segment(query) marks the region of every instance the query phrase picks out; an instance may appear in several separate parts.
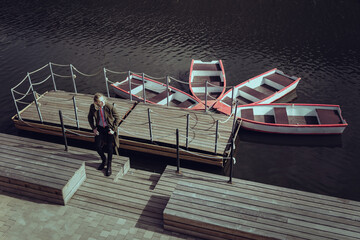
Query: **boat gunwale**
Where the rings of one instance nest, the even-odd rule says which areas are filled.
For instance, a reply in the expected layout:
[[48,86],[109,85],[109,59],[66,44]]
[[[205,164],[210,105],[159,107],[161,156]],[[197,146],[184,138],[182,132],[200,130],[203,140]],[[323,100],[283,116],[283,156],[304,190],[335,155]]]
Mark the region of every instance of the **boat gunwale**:
[[[270,123],[266,123],[258,121],[248,119],[240,117],[237,118],[243,121],[248,122],[254,124],[268,126],[278,127],[301,128],[309,127],[310,128],[318,128],[339,127],[347,127],[348,125],[345,119],[343,118],[340,106],[339,105],[325,104],[315,104],[297,103],[293,104],[285,103],[277,103],[275,104],[255,104],[257,105],[251,104],[243,105],[237,108],[236,113],[240,109],[249,107],[251,108],[259,106],[259,107],[264,106],[273,106],[274,108],[277,106],[300,106],[321,107],[329,107],[336,108],[339,114],[340,119],[344,122],[340,124],[286,124]],[[293,133],[296,134],[317,134],[315,133]],[[321,134],[327,134],[325,133],[318,133]],[[261,130],[257,130],[253,129],[253,130],[257,131]],[[327,133],[330,134],[335,134],[333,133]],[[288,134],[290,133],[285,133]]]
[[[221,68],[221,72],[223,77],[223,84],[222,88],[223,88],[220,95],[214,100],[215,102],[215,103],[211,105],[213,106],[217,101],[218,103],[223,96],[225,92],[226,88],[226,78],[223,64],[221,59],[217,60],[213,60],[213,61],[217,61]],[[192,83],[191,78],[192,80],[194,62],[195,61],[194,59],[192,59],[190,68],[189,79],[189,88],[194,98],[195,97],[201,103],[205,102],[198,97],[197,96],[193,90]],[[211,63],[212,62],[208,62],[210,65]],[[195,60],[197,61],[203,61],[199,60]],[[205,63],[207,63],[207,62],[202,62]]]
[[[272,97],[273,97],[277,94],[282,92],[292,87],[293,86],[298,84],[301,79],[299,76],[294,82],[283,88],[277,91],[265,98],[260,100],[246,105],[257,105],[260,103],[258,102],[263,102],[267,100]],[[272,72],[276,73],[275,72],[279,69],[275,68],[261,74],[251,78],[235,86],[234,89],[237,89],[249,82],[255,79],[270,73]],[[232,90],[233,89],[229,89],[223,96],[223,97],[229,94]],[[219,102],[226,105],[230,107],[231,106],[222,101],[222,98]],[[275,99],[273,100],[275,101],[279,99],[279,98]],[[286,76],[285,73],[284,75]],[[245,105],[240,105],[243,106]]]

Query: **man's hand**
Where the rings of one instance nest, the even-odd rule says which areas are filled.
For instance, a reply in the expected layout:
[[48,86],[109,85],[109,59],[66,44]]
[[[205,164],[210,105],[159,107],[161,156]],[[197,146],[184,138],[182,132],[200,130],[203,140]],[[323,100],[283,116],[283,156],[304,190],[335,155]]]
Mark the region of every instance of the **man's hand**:
[[98,133],[97,128],[93,129],[93,131],[95,135],[99,135],[99,131]]
[[108,133],[112,135],[114,134],[114,131],[112,130],[110,128]]

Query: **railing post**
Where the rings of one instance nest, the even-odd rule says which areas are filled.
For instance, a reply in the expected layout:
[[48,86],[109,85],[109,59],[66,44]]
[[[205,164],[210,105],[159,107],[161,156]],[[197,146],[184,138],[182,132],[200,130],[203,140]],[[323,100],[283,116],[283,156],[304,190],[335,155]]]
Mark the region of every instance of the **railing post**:
[[75,75],[73,73],[73,67],[71,63],[70,65],[70,69],[73,83],[74,87],[75,94],[76,93],[77,93],[76,83],[75,82]]
[[77,109],[76,100],[74,95],[73,97],[73,103],[75,116],[77,128],[80,129],[79,124],[78,116]]
[[16,99],[14,95],[13,89],[11,89],[12,96],[13,98],[17,113],[19,121],[20,120],[22,120],[20,113],[18,108]]
[[231,163],[230,161],[230,170],[229,179],[228,183],[232,184],[232,180],[233,168],[233,158],[234,142],[234,136],[232,136],[231,139],[231,146],[230,159]]
[[68,147],[66,135],[65,131],[66,133],[65,127],[63,121],[62,113],[60,109],[59,111],[59,115],[61,124],[63,137],[64,137],[65,151],[68,151]]
[[230,115],[233,111],[234,97],[234,87],[232,87],[232,96],[231,100],[232,98],[231,103],[231,112]]
[[232,133],[234,133],[236,123],[237,119],[237,108],[238,104],[236,101],[235,107],[234,116],[232,128]]
[[179,144],[179,129],[176,129],[176,138],[177,154],[177,169],[176,173],[179,174],[181,173],[180,168],[180,160],[179,153],[180,149]]
[[149,107],[148,110],[148,116],[149,128],[150,138],[151,142],[153,142],[152,127],[151,119],[150,112],[151,111]]
[[110,98],[110,96],[108,84],[108,79],[106,75],[106,69],[104,66],[103,72],[104,70],[104,74],[106,86],[107,94],[108,98]]
[[132,101],[131,84],[131,76],[130,78],[131,75],[129,70],[128,72],[128,79],[129,89],[130,101]]
[[186,148],[188,151],[189,136],[189,126],[190,114],[187,114],[187,118],[186,133]]
[[30,85],[31,89],[33,93],[33,95],[35,102],[36,107],[41,123],[43,123],[43,120],[40,110],[37,100],[35,92],[31,81],[30,75],[28,72],[27,75]]
[[216,121],[216,126],[215,141],[215,155],[217,152],[218,138],[218,132],[219,120]]
[[169,105],[169,76],[166,76],[166,86],[167,100],[167,108]]
[[143,98],[145,104],[146,102],[146,97],[145,86],[145,82],[144,73],[142,73],[142,77],[143,89]]
[[206,81],[205,84],[205,112],[207,112],[207,100],[208,88],[207,90],[208,86],[208,81]]
[[54,90],[57,91],[55,80],[54,75],[52,68],[52,64],[53,63],[49,62],[49,66],[51,74],[54,87]]

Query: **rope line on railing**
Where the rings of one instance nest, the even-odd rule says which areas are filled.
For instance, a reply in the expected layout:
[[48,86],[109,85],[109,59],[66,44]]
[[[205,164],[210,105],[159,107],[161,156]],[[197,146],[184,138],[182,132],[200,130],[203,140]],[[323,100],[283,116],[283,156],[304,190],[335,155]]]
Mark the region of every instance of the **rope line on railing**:
[[68,67],[71,65],[69,64],[62,64],[52,63],[50,64],[55,66],[62,67]]
[[97,72],[93,74],[86,74],[80,71],[75,67],[73,65],[73,69],[84,76],[88,77],[92,77],[97,75],[102,72],[103,72],[103,69],[102,69]]
[[223,87],[215,85],[210,82],[207,82],[209,86],[210,85],[214,87],[223,88]]
[[106,72],[109,72],[115,74],[127,74],[128,72],[129,71],[119,72],[108,69],[105,68]]
[[195,153],[187,150],[180,147],[179,148],[180,150],[188,153],[194,155],[198,156],[203,157],[214,159],[218,159],[220,157],[222,156],[215,157],[211,157],[208,155],[204,155],[199,153]]
[[154,80],[157,80],[166,79],[166,75],[165,77],[153,77],[149,75],[144,73],[144,76]]
[[67,116],[63,114],[63,117],[69,119],[69,120],[77,122],[77,120]]
[[21,100],[25,97],[31,93],[29,93],[31,89],[31,86],[30,86],[25,94],[23,93],[21,93],[15,90],[12,89],[10,90],[20,95],[23,95],[23,98],[18,99]]
[[173,81],[179,82],[185,84],[189,84],[189,82],[184,82],[186,81],[179,80],[173,77],[169,76],[170,80],[175,80]]
[[48,80],[51,76],[52,75],[48,75],[48,77],[46,77],[43,81],[35,83],[32,83],[33,86],[36,86],[42,84]]
[[16,102],[28,105],[32,103],[30,102],[25,102],[18,100],[16,100]]
[[58,77],[65,78],[71,78],[71,75],[65,76],[67,75],[61,75],[54,73],[53,74],[53,75]]
[[228,118],[224,121],[219,120],[219,123],[225,124],[224,123],[228,122],[228,120],[235,114],[231,113]]
[[33,74],[40,71],[45,68],[49,66],[49,64],[47,64],[42,67],[32,72],[29,72],[29,74]]
[[26,77],[28,76],[24,77],[24,79],[18,84],[12,88],[10,89],[13,90],[22,84],[28,77]]
[[65,128],[65,131],[73,134],[76,135],[84,137],[92,138],[96,136],[94,136],[81,134],[73,131]]

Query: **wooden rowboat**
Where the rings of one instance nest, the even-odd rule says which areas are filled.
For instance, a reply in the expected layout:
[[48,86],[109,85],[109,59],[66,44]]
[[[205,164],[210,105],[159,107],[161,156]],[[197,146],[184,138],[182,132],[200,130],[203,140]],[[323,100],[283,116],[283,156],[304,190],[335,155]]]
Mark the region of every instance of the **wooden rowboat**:
[[130,94],[131,92],[132,99],[138,101],[145,101],[152,104],[167,105],[169,102],[169,106],[174,106],[182,108],[203,109],[204,105],[200,103],[197,99],[190,95],[176,88],[171,86],[167,86],[166,84],[156,81],[147,77],[144,77],[144,84],[142,76],[134,74],[130,74],[130,84],[128,77],[125,80],[111,84],[111,86],[115,93],[120,97],[130,99]]
[[237,108],[236,116],[242,119],[241,127],[250,130],[269,133],[290,134],[340,134],[343,132],[347,125],[341,114],[341,108],[337,105],[311,104],[256,104],[244,105]]
[[214,106],[215,109],[226,114],[231,115],[231,105],[235,106],[235,101],[239,105],[256,104],[260,104],[271,103],[283,97],[287,94],[293,91],[297,86],[301,78],[287,76],[281,71],[276,68],[259,75],[239,84],[232,89],[228,90],[219,100]]
[[[192,60],[190,68],[189,81],[189,86],[190,90],[194,97],[198,99],[199,102],[206,103],[209,108],[213,106],[215,102],[219,100],[225,92],[226,86],[226,81],[224,69],[223,64],[221,60],[214,60],[210,62],[204,62],[200,60]],[[206,92],[207,90],[207,96]]]

